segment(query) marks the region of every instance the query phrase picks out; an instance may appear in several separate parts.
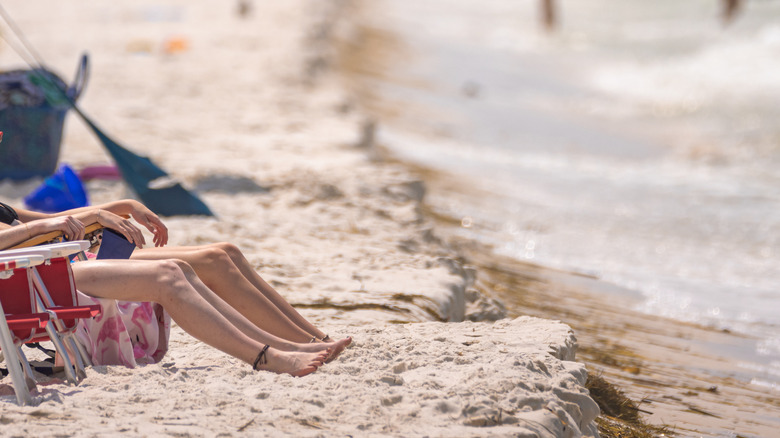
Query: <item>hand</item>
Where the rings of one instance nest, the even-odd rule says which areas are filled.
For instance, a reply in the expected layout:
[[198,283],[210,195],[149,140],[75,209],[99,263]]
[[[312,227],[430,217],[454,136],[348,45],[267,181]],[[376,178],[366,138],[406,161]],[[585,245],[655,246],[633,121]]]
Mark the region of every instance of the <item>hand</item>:
[[167,228],[155,213],[154,213],[141,203],[134,202],[130,214],[138,223],[146,227],[154,236],[153,240],[156,247],[161,247],[166,245],[168,241],[168,232]]
[[72,216],[60,216],[50,218],[32,221],[27,223],[28,228],[32,235],[36,235],[48,233],[54,231],[61,231],[67,241],[83,240],[85,232],[84,224],[80,221]]
[[129,241],[135,244],[140,250],[145,244],[145,239],[141,230],[137,227],[129,220],[105,210],[100,209],[97,214],[97,222],[105,227],[116,231],[120,233]]

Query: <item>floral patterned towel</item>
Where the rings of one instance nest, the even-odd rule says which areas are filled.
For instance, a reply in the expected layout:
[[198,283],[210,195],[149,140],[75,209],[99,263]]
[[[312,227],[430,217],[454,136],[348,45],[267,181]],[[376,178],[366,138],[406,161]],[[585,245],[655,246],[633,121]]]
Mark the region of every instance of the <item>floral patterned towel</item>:
[[139,365],[159,362],[167,352],[170,329],[170,317],[160,305],[155,303],[121,301],[91,297],[79,292],[78,295],[79,303],[91,303],[100,304],[102,308],[101,314],[95,317],[81,320],[76,330],[76,337],[85,347],[94,365],[122,365],[133,368]]

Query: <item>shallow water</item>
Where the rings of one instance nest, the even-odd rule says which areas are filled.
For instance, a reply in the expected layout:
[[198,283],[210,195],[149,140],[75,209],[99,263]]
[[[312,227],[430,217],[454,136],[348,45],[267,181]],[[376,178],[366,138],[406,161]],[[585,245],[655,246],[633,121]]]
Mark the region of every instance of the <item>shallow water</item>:
[[628,1],[584,0],[559,2],[563,23],[554,35],[543,32],[536,20],[536,2],[427,0],[415,2],[384,2],[369,11],[370,26],[392,32],[400,40],[404,59],[375,84],[381,97],[404,110],[384,119],[379,139],[397,154],[461,176],[468,193],[433,193],[429,200],[437,209],[462,219],[463,234],[494,244],[499,252],[545,265],[587,273],[626,288],[641,298],[641,311],[726,328],[760,337],[752,348],[733,352],[754,384],[780,388],[780,240],[780,124],[780,1],[750,2],[735,23],[723,28],[714,1]]

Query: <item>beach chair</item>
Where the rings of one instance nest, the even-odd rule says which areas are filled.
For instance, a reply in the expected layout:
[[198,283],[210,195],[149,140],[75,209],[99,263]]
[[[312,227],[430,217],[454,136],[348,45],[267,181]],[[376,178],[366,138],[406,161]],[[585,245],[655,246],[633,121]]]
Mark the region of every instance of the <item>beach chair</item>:
[[95,317],[100,311],[100,305],[79,305],[69,257],[82,252],[91,246],[88,240],[50,244],[4,251],[0,251],[0,257],[15,256],[42,256],[46,263],[26,268],[19,275],[27,274],[35,292],[34,299],[38,312],[47,313],[51,321],[44,329],[39,329],[29,342],[41,342],[49,340],[54,344],[56,350],[64,360],[63,364],[68,382],[75,384],[85,376],[85,367],[92,364],[81,344],[75,340],[74,333],[79,319]]
[[[65,353],[72,352],[76,371],[79,378],[86,377],[85,367],[92,365],[89,355],[75,337],[75,331],[78,326],[78,320],[97,316],[101,310],[100,306],[96,304],[83,305],[79,303],[77,292],[70,264],[70,257],[74,254],[84,258],[84,252],[89,246],[89,241],[77,241],[46,245],[43,247],[52,251],[52,258],[44,265],[36,267],[30,270],[33,283],[40,299],[39,306],[43,304],[44,308],[38,308],[52,314],[52,323],[58,335],[62,336],[66,349]],[[39,342],[50,340],[49,333],[42,330],[32,341]],[[68,355],[61,353],[66,364],[69,360]]]
[[38,330],[45,328],[49,320],[49,313],[37,313],[33,287],[31,280],[27,273],[26,268],[44,263],[44,257],[39,255],[18,256],[0,257],[0,347],[10,374],[17,400],[20,405],[30,404],[32,400],[29,391],[36,386],[29,364],[20,348],[23,343],[30,342]]

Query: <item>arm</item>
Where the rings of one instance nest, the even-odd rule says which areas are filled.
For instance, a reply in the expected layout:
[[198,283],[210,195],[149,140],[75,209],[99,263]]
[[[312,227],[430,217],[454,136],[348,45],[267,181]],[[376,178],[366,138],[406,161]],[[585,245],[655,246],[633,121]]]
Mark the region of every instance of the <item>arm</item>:
[[22,223],[21,225],[12,226],[4,224],[0,224],[0,248],[5,249],[22,242],[34,236],[47,233],[54,231],[61,231],[68,240],[81,240],[84,236],[84,225],[78,220],[71,216],[63,216],[36,220]]
[[20,208],[15,208],[19,217],[20,221],[25,222],[41,219],[63,216],[71,216],[88,218],[88,214],[95,214],[97,209],[104,210],[120,216],[129,216],[134,208],[134,204],[137,204],[144,208],[142,204],[132,200],[121,200],[93,206],[82,207],[54,213],[45,213],[37,212]]
[[72,216],[86,224],[99,223],[107,228],[111,228],[121,233],[140,248],[146,242],[140,231],[129,221],[124,218],[130,216],[146,228],[154,235],[153,239],[155,246],[163,246],[167,244],[168,236],[167,228],[155,213],[139,202],[131,199],[126,199],[98,205],[73,209],[62,212],[49,214],[20,209],[16,210],[21,222],[27,222],[32,220],[66,216]]

